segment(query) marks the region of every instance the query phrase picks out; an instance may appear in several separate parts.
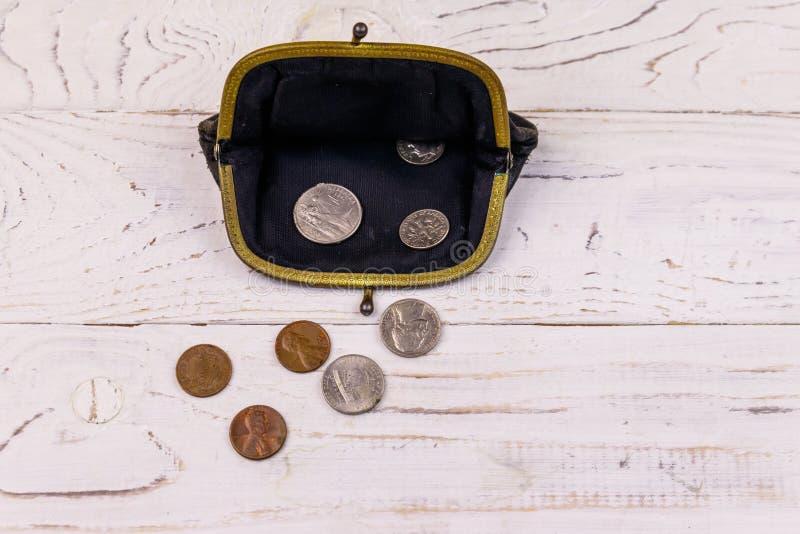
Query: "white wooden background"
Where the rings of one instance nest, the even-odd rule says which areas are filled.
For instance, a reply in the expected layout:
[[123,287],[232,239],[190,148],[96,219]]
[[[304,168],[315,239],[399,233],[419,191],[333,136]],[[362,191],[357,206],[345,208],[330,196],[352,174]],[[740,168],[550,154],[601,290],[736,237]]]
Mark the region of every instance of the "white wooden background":
[[[429,532],[798,532],[800,512],[800,2],[789,0],[476,0],[362,1],[15,0],[0,3],[0,528],[5,531],[262,532],[275,530]],[[370,24],[369,39],[439,45],[473,54],[495,68],[506,86],[510,106],[539,124],[542,142],[509,199],[498,246],[481,272],[450,286],[415,291],[377,291],[375,316],[358,315],[359,292],[288,286],[252,273],[235,257],[225,235],[218,191],[208,174],[196,141],[196,122],[216,108],[224,77],[237,58],[262,45],[296,40],[347,39],[357,19]],[[271,345],[280,326],[295,319],[314,319],[330,330],[334,356],[355,351],[375,357],[387,373],[387,394],[375,412],[353,418],[332,412],[320,397],[320,372],[301,376],[284,371],[273,357]],[[431,301],[446,322],[442,342],[432,354],[415,360],[398,359],[381,346],[375,323],[386,304],[409,294]],[[260,464],[240,458],[227,444],[227,427],[232,414],[251,403],[269,403],[286,417],[290,435],[280,454]],[[213,342],[228,351],[235,363],[232,384],[218,396],[200,400],[183,394],[174,377],[174,363],[186,346]],[[74,389],[91,377],[110,377],[124,398],[119,416],[104,424],[85,423],[72,409]]]

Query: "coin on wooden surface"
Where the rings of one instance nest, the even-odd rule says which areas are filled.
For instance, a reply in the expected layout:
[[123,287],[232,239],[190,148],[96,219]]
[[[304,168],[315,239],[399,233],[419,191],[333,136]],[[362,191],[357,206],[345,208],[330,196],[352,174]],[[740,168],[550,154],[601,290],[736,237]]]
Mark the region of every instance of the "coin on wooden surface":
[[96,424],[103,424],[116,417],[122,408],[123,400],[123,393],[120,387],[107,377],[94,377],[80,384],[74,391],[72,397],[72,404],[74,412],[86,422]]
[[176,365],[176,374],[178,382],[185,391],[191,395],[199,397],[207,397],[218,393],[228,385],[232,374],[232,363],[226,352],[214,345],[208,344],[201,344],[189,348],[181,356]]
[[370,410],[379,402],[383,395],[385,386],[383,373],[380,367],[371,359],[363,355],[350,354],[338,358],[327,367],[323,375],[322,384],[323,395],[330,406],[339,412],[352,415],[363,413]]
[[414,165],[427,165],[433,163],[441,157],[445,148],[445,144],[441,142],[429,142],[398,140],[396,143],[396,149],[399,156],[405,161]]
[[362,208],[356,196],[347,188],[334,184],[320,183],[304,192],[296,202],[293,212],[294,222],[299,232],[310,241],[320,244],[333,244],[341,242],[353,235],[361,224],[362,216]]
[[287,432],[286,424],[281,414],[269,406],[261,405],[254,405],[243,409],[232,420],[229,432],[230,441],[236,452],[248,459],[257,460],[265,459],[273,455],[281,449],[286,438]]
[[414,212],[407,216],[401,223],[399,229],[399,235],[402,242],[411,248],[421,250],[432,248],[442,242],[449,232],[449,222],[446,216],[440,211],[433,209],[423,209]]
[[441,321],[435,309],[425,302],[417,299],[410,298],[398,301],[390,305],[382,315],[379,327],[382,340],[386,347],[396,354],[406,357],[416,357],[426,354],[435,347],[439,340],[441,332]]
[[328,358],[331,348],[330,338],[325,330],[318,324],[311,321],[302,320],[291,323],[282,329],[276,338],[275,347],[276,356],[281,364],[289,370],[300,373],[310,372],[320,367]]

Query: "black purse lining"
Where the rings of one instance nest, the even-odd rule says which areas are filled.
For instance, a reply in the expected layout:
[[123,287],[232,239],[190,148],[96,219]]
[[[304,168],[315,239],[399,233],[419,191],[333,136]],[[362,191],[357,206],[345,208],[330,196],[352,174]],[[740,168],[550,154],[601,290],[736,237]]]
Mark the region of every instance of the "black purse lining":
[[[482,236],[495,172],[503,163],[506,152],[495,145],[491,101],[482,80],[468,71],[434,62],[391,59],[308,57],[275,61],[254,68],[244,77],[238,92],[231,138],[226,147],[225,163],[232,164],[240,227],[247,246],[258,256],[285,267],[326,272],[373,272],[406,273],[437,270],[450,267],[464,260],[463,250],[477,246]],[[295,202],[304,191],[320,182],[344,185],[358,197],[363,209],[362,223],[354,235],[338,245],[322,245],[306,240],[295,228],[292,215]],[[409,213],[422,208],[437,208],[449,218],[450,231],[445,241],[430,250],[418,251],[406,247],[397,236],[400,223]],[[431,165],[413,166],[400,159],[394,146],[397,139],[443,141],[447,144],[443,156]]]

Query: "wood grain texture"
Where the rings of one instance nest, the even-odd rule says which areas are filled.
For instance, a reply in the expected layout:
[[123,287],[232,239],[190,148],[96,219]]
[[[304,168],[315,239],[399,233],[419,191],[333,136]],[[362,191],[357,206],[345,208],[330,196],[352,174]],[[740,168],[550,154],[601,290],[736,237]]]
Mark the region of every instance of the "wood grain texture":
[[379,2],[372,0],[303,0],[287,2],[252,0],[225,2],[119,0],[111,3],[94,0],[10,0],[0,3],[0,77],[5,82],[1,109],[110,110],[212,110],[218,107],[224,77],[235,61],[255,48],[287,41],[349,39],[352,24],[361,19],[370,25],[368,40],[439,45],[473,54],[497,70],[508,91],[510,105],[515,109],[715,110],[800,111],[800,50],[798,46],[800,3],[775,0],[583,0],[569,1],[505,0],[486,2],[466,0]]
[[[0,0],[0,347],[0,532],[508,532],[611,533],[625,532],[796,533],[800,507],[800,217],[800,45],[800,2],[792,0],[454,0],[389,2],[328,0],[205,2],[193,0]],[[225,75],[236,60],[256,47],[288,41],[347,39],[355,20],[369,23],[369,40],[440,45],[473,54],[497,70],[511,106],[539,124],[542,141],[508,200],[497,247],[484,268],[458,283],[422,290],[377,290],[375,316],[358,315],[359,292],[287,285],[252,272],[236,258],[226,238],[219,195],[197,145],[196,122],[217,108]],[[352,418],[328,409],[320,391],[321,369],[309,375],[290,374],[271,355],[279,327],[297,318],[323,322],[333,339],[333,356],[359,352],[375,358],[387,374],[387,393],[375,412]],[[443,339],[431,355],[412,360],[395,357],[381,345],[375,322],[388,303],[413,294],[434,304],[444,321]],[[286,446],[263,464],[243,459],[230,448],[226,434],[231,416],[253,402],[270,404],[284,414],[289,430]],[[204,342],[222,346],[234,360],[233,381],[220,395],[203,400],[183,394],[174,376],[175,361],[188,346]]]
[[[376,292],[377,313],[398,297],[415,294],[431,302],[449,323],[792,323],[800,321],[800,235],[798,175],[800,168],[800,117],[793,115],[590,113],[548,113],[528,116],[542,128],[542,143],[509,197],[498,244],[488,263],[477,273],[454,284],[429,289]],[[284,323],[287,318],[309,317],[330,323],[376,322],[378,314],[366,319],[355,313],[361,294],[356,291],[306,288],[277,281],[250,271],[232,252],[225,232],[219,195],[197,147],[195,125],[202,116],[189,114],[71,113],[11,113],[0,117],[0,292],[0,322],[138,323],[143,322],[207,323],[212,322]]]
[[[619,523],[653,532],[671,532],[689,525],[706,532],[749,532],[759,520],[771,532],[792,532],[800,507],[800,479],[797,430],[800,419],[800,370],[793,347],[800,342],[799,327],[566,327],[446,325],[440,345],[430,355],[414,360],[396,357],[381,346],[375,325],[328,325],[335,355],[360,351],[377,359],[387,375],[387,393],[375,412],[353,418],[332,411],[321,398],[320,371],[301,376],[284,370],[271,353],[278,326],[164,326],[117,327],[0,325],[0,400],[5,410],[0,426],[0,513],[3,528],[146,531],[168,531],[201,528],[217,531],[283,527],[411,530],[528,531],[533,527],[591,532],[619,532]],[[281,453],[261,464],[239,458],[227,442],[227,425],[238,409],[252,403],[267,403],[283,413],[290,432]],[[232,383],[220,395],[200,400],[182,393],[174,375],[175,361],[185,347],[199,341],[217,344],[229,352],[235,365]],[[119,415],[106,424],[88,424],[72,412],[70,397],[75,386],[94,376],[108,376],[124,392],[124,405]],[[741,509],[738,523],[722,515]]]

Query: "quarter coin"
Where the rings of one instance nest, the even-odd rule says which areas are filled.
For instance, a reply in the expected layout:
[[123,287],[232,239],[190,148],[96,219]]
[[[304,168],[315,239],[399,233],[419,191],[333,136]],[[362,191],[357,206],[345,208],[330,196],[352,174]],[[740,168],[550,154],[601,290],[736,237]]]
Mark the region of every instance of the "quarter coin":
[[319,324],[309,321],[304,320],[291,323],[283,328],[277,336],[275,344],[275,352],[280,363],[289,370],[300,373],[310,372],[320,367],[328,358],[331,347],[330,339],[326,331]]
[[261,405],[254,405],[243,409],[234,417],[230,425],[229,436],[232,446],[238,453],[246,458],[254,460],[262,460],[271,456],[280,450],[286,438],[287,432],[286,424],[281,414],[269,406]]
[[199,397],[206,397],[217,394],[225,388],[229,382],[232,374],[232,363],[226,352],[214,345],[208,344],[201,344],[189,348],[181,355],[176,365],[176,377],[181,387],[191,395]]
[[399,156],[405,161],[414,165],[427,165],[433,163],[441,157],[445,148],[445,144],[441,142],[429,142],[398,140],[396,143],[396,148]]
[[399,229],[399,235],[402,242],[411,248],[421,250],[429,249],[437,245],[443,241],[449,232],[449,222],[446,216],[440,211],[433,209],[423,209],[414,212],[407,216],[401,223]]
[[299,232],[310,241],[320,244],[334,244],[343,241],[354,234],[360,225],[362,218],[362,208],[356,196],[347,188],[334,184],[320,183],[304,192],[296,201],[293,212],[294,223]]
[[369,411],[379,402],[383,395],[385,386],[383,371],[372,359],[361,355],[352,354],[339,357],[327,367],[323,375],[322,388],[325,399],[332,408],[342,413],[352,415],[359,414]]
[[382,315],[379,328],[382,340],[386,347],[396,354],[405,357],[416,357],[426,354],[435,347],[439,340],[441,332],[441,321],[435,309],[425,302],[417,299],[403,299],[390,305]]

